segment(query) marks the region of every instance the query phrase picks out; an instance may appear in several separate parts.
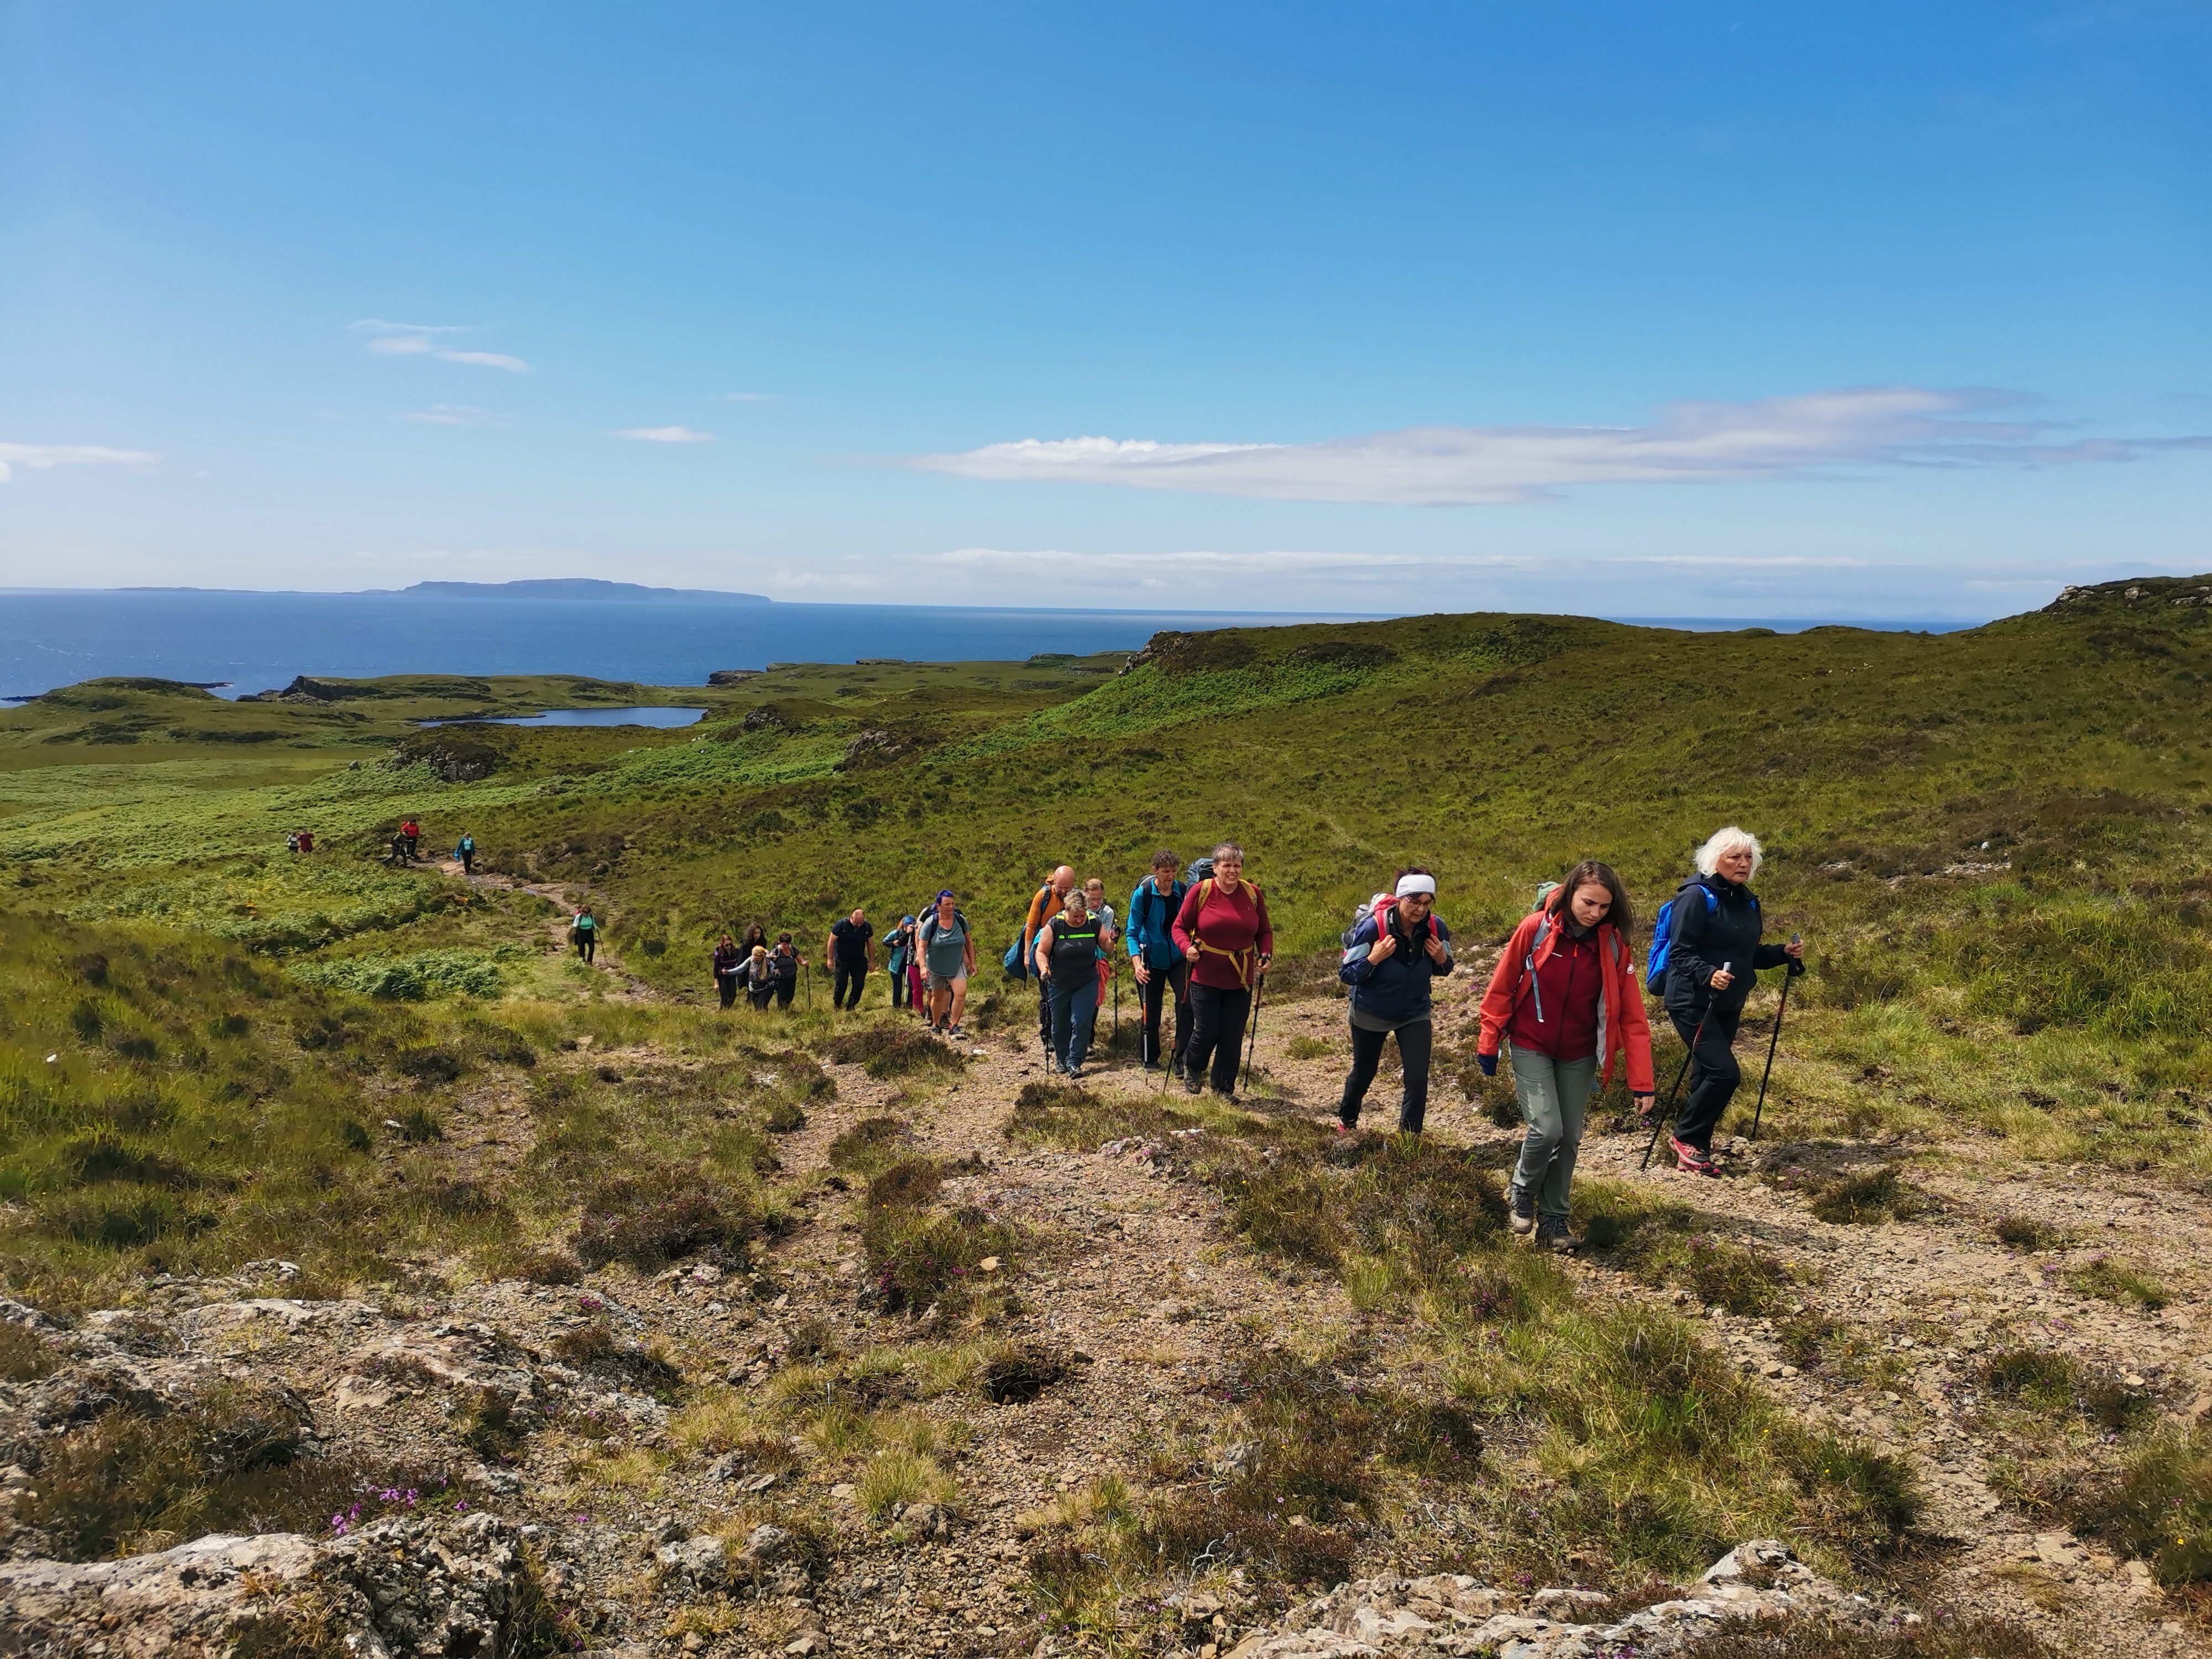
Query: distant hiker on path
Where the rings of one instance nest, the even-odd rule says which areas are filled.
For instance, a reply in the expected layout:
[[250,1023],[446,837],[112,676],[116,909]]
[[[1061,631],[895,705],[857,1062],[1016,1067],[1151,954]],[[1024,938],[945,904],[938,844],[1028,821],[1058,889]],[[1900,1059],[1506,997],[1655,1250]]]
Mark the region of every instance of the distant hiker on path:
[[711,954],[712,974],[721,1008],[726,1011],[733,1006],[739,984],[740,968],[748,959],[727,933],[724,933]]
[[1173,924],[1188,888],[1176,876],[1180,860],[1172,850],[1162,849],[1153,855],[1151,874],[1133,890],[1127,910],[1126,939],[1141,997],[1142,1031],[1140,1051],[1146,1070],[1156,1068],[1162,1054],[1162,1014],[1171,1000],[1175,1012],[1171,1069],[1179,1075],[1189,1031],[1187,993],[1188,963],[1173,938]]
[[917,933],[924,960],[925,984],[928,1002],[926,1012],[933,1029],[956,1041],[965,1037],[962,1026],[969,978],[973,975],[975,956],[974,935],[951,890],[944,890],[924,918]]
[[832,925],[825,945],[824,966],[833,970],[833,1009],[858,1009],[868,975],[872,971],[874,940],[863,908],[856,908],[845,918]]
[[1424,1127],[1432,1045],[1431,980],[1451,972],[1454,966],[1449,930],[1435,915],[1436,878],[1425,870],[1413,869],[1399,875],[1392,895],[1385,896],[1356,927],[1340,967],[1340,979],[1351,988],[1349,1018],[1352,1064],[1346,1081],[1338,1114],[1339,1125],[1345,1132],[1356,1129],[1364,1094],[1376,1074],[1388,1036],[1395,1031],[1403,1066],[1398,1128],[1401,1133],[1419,1133]]
[[390,842],[385,861],[388,866],[404,866],[409,860],[408,842],[404,833],[395,832]]
[[572,920],[570,937],[579,955],[587,965],[593,963],[598,932],[598,925],[590,908],[586,907],[579,911]]
[[[1073,867],[1064,865],[1058,866],[1030,901],[1014,963],[1017,971],[1025,974],[1034,972],[1033,957],[1036,936],[1051,920],[1064,909],[1066,895],[1076,887],[1076,876]],[[1049,1053],[1053,1041],[1053,1018],[1049,986],[1041,978],[1038,982],[1040,1036]]]
[[1047,988],[1053,1022],[1049,1067],[1069,1078],[1079,1079],[1095,1025],[1098,999],[1097,958],[1100,934],[1099,922],[1090,915],[1081,890],[1073,890],[1066,893],[1061,915],[1048,921],[1037,934],[1033,964]]
[[890,982],[891,1007],[895,1010],[905,1006],[908,988],[908,971],[915,952],[915,917],[903,915],[897,926],[885,933],[881,941],[888,953],[885,966]]
[[303,854],[312,854],[314,850],[314,832],[310,830],[303,830],[298,832],[297,840],[297,850]]
[[1185,1088],[1192,1095],[1200,1092],[1210,1060],[1212,1086],[1224,1098],[1234,1097],[1243,1036],[1252,1007],[1253,992],[1272,956],[1273,933],[1264,896],[1257,884],[1243,880],[1243,851],[1237,844],[1224,842],[1214,849],[1209,872],[1195,882],[1186,894],[1173,927],[1173,938],[1189,965],[1189,997],[1193,1030],[1185,1054]]
[[405,853],[407,860],[411,863],[417,860],[421,831],[417,823],[411,817],[403,821],[398,833],[405,843]]
[[1632,962],[1633,915],[1619,877],[1604,863],[1587,860],[1576,865],[1510,936],[1481,1003],[1476,1058],[1484,1075],[1495,1076],[1501,1040],[1510,1043],[1512,1075],[1526,1133],[1509,1194],[1511,1231],[1541,1248],[1573,1250],[1581,1243],[1570,1229],[1570,1191],[1589,1096],[1609,1082],[1616,1058],[1625,1054],[1629,1088],[1640,1110],[1650,1110],[1653,1089],[1650,1030]]
[[1759,906],[1748,884],[1764,858],[1757,838],[1733,825],[1717,831],[1695,854],[1698,878],[1682,886],[1670,907],[1666,937],[1665,1006],[1668,1017],[1691,1052],[1691,1083],[1671,1142],[1680,1169],[1699,1176],[1718,1174],[1711,1157],[1711,1136],[1741,1077],[1731,1048],[1758,970],[1785,965],[1792,975],[1803,972],[1802,944],[1775,945],[1760,943],[1763,923]]
[[455,843],[456,856],[462,866],[465,876],[472,875],[476,844],[471,835],[465,834]]
[[[777,943],[769,959],[769,971],[779,1010],[787,1010],[791,1006],[797,987],[801,964],[790,933],[779,933]],[[764,1000],[756,1005],[765,1006]]]

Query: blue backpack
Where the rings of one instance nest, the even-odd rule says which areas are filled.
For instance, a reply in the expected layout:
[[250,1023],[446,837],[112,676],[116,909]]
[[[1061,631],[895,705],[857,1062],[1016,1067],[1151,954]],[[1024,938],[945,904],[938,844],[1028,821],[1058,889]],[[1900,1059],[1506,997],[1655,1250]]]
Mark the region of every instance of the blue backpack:
[[[1656,921],[1645,986],[1648,994],[1663,996],[1670,957],[1672,915],[1681,894],[1695,887],[1703,896],[1708,917],[1717,910],[1717,897],[1711,889],[1695,881],[1684,884],[1676,895],[1660,908]],[[1758,902],[1754,895],[1752,901],[1755,909]]]

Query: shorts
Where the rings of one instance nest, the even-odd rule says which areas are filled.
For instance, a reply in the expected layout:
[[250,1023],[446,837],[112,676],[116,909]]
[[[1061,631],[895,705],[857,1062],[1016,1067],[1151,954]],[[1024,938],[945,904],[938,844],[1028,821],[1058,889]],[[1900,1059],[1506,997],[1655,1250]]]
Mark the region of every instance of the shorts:
[[941,975],[924,969],[923,978],[926,988],[933,993],[939,991],[956,991],[965,984],[968,976],[964,972],[949,975]]

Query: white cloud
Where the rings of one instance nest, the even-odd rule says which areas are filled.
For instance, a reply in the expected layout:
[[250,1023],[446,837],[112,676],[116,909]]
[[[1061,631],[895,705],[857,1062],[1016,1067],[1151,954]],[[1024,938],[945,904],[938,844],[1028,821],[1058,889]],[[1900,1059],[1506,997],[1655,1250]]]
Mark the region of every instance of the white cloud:
[[511,419],[507,416],[470,406],[439,403],[424,410],[410,412],[406,418],[414,422],[446,425],[504,425]]
[[153,453],[118,449],[91,445],[34,445],[0,442],[0,483],[10,481],[15,465],[42,471],[65,465],[147,465],[158,462],[160,457]]
[[629,440],[656,443],[688,444],[714,441],[716,434],[696,430],[681,424],[669,426],[621,429],[611,432],[610,435]]
[[759,403],[775,400],[780,394],[744,392],[732,392],[721,394],[724,400],[739,403]]
[[375,355],[431,356],[442,361],[520,373],[528,373],[530,366],[521,358],[501,353],[459,349],[441,343],[439,337],[471,331],[469,325],[409,324],[378,319],[363,319],[349,325],[349,331],[369,335],[363,349]]
[[912,465],[973,478],[1109,484],[1272,499],[1410,505],[1471,505],[1540,500],[1565,487],[1590,483],[1790,478],[1853,466],[1972,466],[2128,461],[2167,448],[2212,448],[2212,437],[2048,441],[2052,422],[1986,419],[1986,411],[2025,401],[2014,394],[1896,387],[1847,389],[1745,403],[1686,402],[1663,405],[1656,422],[1644,427],[1426,427],[1313,443],[1170,442],[1097,437],[996,443],[962,453],[914,457]]

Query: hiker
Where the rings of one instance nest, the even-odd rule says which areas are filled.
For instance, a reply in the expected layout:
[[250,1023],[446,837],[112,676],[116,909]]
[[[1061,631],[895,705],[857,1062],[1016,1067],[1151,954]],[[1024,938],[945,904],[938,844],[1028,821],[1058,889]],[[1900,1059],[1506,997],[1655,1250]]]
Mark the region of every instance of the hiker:
[[1034,966],[1048,991],[1053,1024],[1048,1068],[1074,1080],[1082,1078],[1082,1064],[1090,1047],[1097,1009],[1098,984],[1097,968],[1100,925],[1089,914],[1082,890],[1072,888],[1066,895],[1063,911],[1039,929],[1034,950]]
[[312,854],[314,850],[314,832],[310,830],[303,830],[298,832],[298,849],[301,853]]
[[[779,933],[775,947],[769,955],[769,971],[779,1010],[787,1010],[791,1006],[797,988],[801,964],[791,933]],[[756,1006],[765,1006],[764,1000]]]
[[572,920],[570,938],[582,960],[588,965],[593,963],[599,925],[588,905],[577,913]]
[[1200,1093],[1210,1059],[1212,1085],[1218,1094],[1233,1100],[1244,1029],[1252,1007],[1253,990],[1272,957],[1273,934],[1265,899],[1257,884],[1243,880],[1243,851],[1237,844],[1225,842],[1216,848],[1205,873],[1187,891],[1173,927],[1173,938],[1189,965],[1188,997],[1193,1028],[1184,1056],[1184,1085],[1188,1093]]
[[1747,886],[1764,859],[1759,842],[1741,828],[1730,826],[1717,831],[1695,854],[1696,879],[1682,885],[1669,908],[1664,948],[1667,958],[1663,996],[1668,1016],[1690,1051],[1691,1082],[1670,1139],[1680,1170],[1697,1175],[1717,1176],[1710,1152],[1712,1134],[1741,1077],[1731,1048],[1759,969],[1785,966],[1791,976],[1804,972],[1802,943],[1778,945],[1762,944],[1760,905]]
[[1103,879],[1095,876],[1085,879],[1083,884],[1087,912],[1100,923],[1100,951],[1097,971],[1099,988],[1100,1006],[1105,1006],[1113,969],[1112,952],[1116,933],[1115,913],[1107,897]]
[[913,915],[904,915],[894,928],[886,933],[881,941],[887,952],[885,968],[890,981],[891,1006],[895,1010],[906,1006],[909,982],[908,969],[914,956],[915,921]]
[[404,841],[407,860],[411,864],[417,859],[420,837],[419,824],[411,817],[404,820],[400,827],[399,834]]
[[464,834],[455,843],[455,854],[462,866],[465,876],[472,875],[473,861],[477,848],[471,834]]
[[748,956],[739,951],[728,933],[724,932],[711,955],[712,971],[721,1008],[726,1011],[733,1006],[738,988],[741,966],[749,961]]
[[401,866],[408,862],[409,856],[407,840],[403,833],[395,832],[389,843],[387,854],[385,861],[388,866]]
[[749,926],[743,937],[739,947],[742,955],[748,957],[755,947],[768,948],[770,943],[767,931],[763,924],[757,922]]
[[1129,901],[1125,938],[1141,999],[1140,1052],[1146,1070],[1153,1070],[1160,1061],[1162,1016],[1171,995],[1175,1011],[1174,1037],[1170,1063],[1171,1072],[1180,1075],[1189,1027],[1187,1002],[1188,963],[1174,940],[1171,927],[1188,888],[1176,876],[1180,860],[1172,850],[1164,848],[1153,854],[1151,875],[1137,884]]
[[1632,962],[1633,914],[1616,872],[1601,861],[1584,860],[1540,896],[1538,908],[1520,923],[1503,950],[1481,1005],[1476,1060],[1485,1075],[1496,1076],[1501,1040],[1510,1044],[1513,1080],[1526,1133],[1508,1196],[1512,1233],[1541,1248],[1571,1251],[1582,1243],[1570,1230],[1571,1187],[1589,1097],[1609,1083],[1617,1057],[1625,1056],[1628,1086],[1639,1110],[1650,1110],[1653,1089],[1650,1030]]
[[1416,1135],[1424,1127],[1432,1044],[1431,980],[1452,971],[1454,962],[1449,928],[1434,913],[1437,884],[1431,872],[1416,867],[1400,873],[1392,893],[1381,896],[1354,929],[1340,968],[1340,979],[1351,988],[1349,1021],[1352,1060],[1337,1114],[1340,1132],[1356,1130],[1364,1096],[1378,1071],[1387,1036],[1395,1033],[1403,1070],[1398,1129]]
[[866,923],[865,910],[856,907],[848,916],[832,925],[825,945],[825,967],[833,969],[833,1009],[858,1009],[866,979],[873,969],[874,938]]
[[[1032,896],[1017,950],[1009,953],[1008,969],[1018,975],[1031,973],[1036,937],[1047,923],[1064,909],[1066,895],[1075,887],[1076,877],[1073,867],[1062,865],[1054,869],[1046,884]],[[1041,978],[1038,982],[1040,1038],[1049,1054],[1053,1042],[1053,1019],[1049,986]]]
[[923,957],[928,1004],[926,1012],[933,1029],[955,1041],[965,1039],[962,1026],[968,981],[975,969],[975,950],[973,933],[951,890],[943,890],[924,918],[917,935]]
[[777,984],[775,961],[765,945],[755,945],[749,956],[744,957],[738,975],[744,981],[750,1006],[757,1012],[765,1011]]

